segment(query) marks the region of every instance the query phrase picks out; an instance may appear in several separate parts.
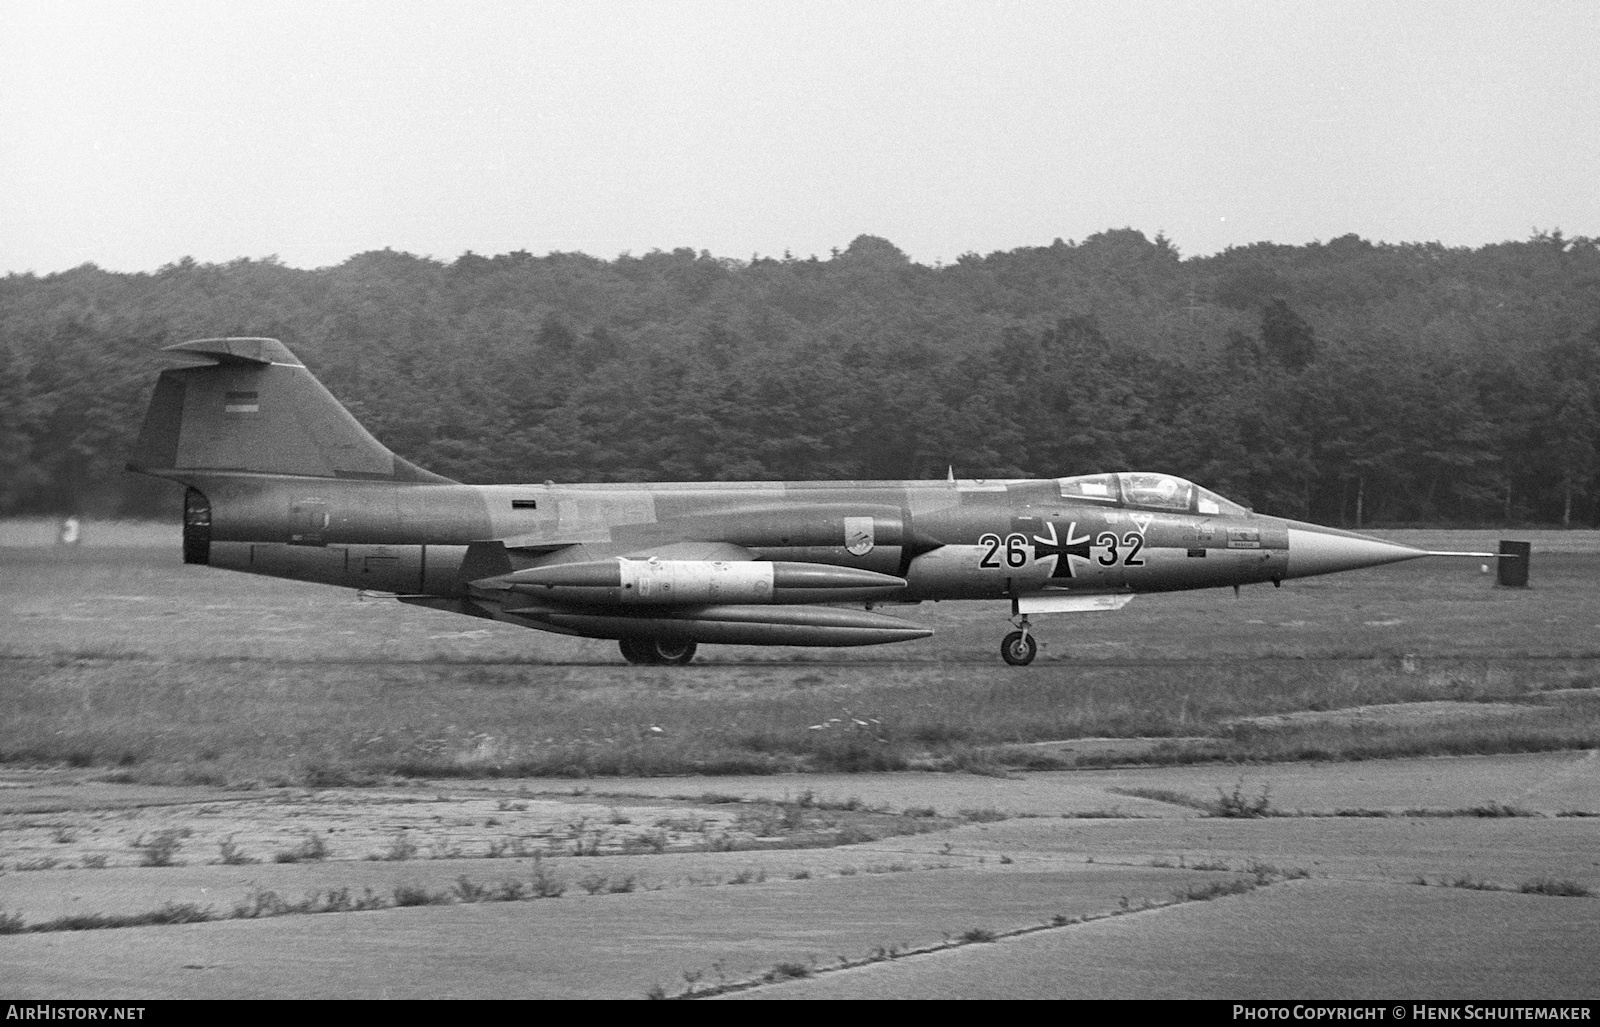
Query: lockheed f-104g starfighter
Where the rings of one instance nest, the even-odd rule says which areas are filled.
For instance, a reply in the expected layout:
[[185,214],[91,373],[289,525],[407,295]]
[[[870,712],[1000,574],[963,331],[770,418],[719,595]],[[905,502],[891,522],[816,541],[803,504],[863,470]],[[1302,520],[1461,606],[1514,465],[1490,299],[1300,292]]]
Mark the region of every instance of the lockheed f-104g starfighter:
[[280,341],[266,338],[221,338],[178,343],[166,350],[204,363],[165,371],[160,377],[128,469],[186,485],[182,552],[189,563],[393,594],[401,602],[558,633],[618,640],[624,658],[640,664],[688,663],[701,643],[813,646],[860,646],[920,639],[933,631],[878,608],[925,601],[985,600],[1009,603],[1013,627],[1001,644],[1006,663],[1028,665],[1037,654],[1032,615],[1119,609],[1139,593],[1265,583],[1391,563],[1431,554],[1359,534],[1258,513],[1172,474],[1130,471],[1033,480],[978,480],[467,485],[419,468],[379,443]]

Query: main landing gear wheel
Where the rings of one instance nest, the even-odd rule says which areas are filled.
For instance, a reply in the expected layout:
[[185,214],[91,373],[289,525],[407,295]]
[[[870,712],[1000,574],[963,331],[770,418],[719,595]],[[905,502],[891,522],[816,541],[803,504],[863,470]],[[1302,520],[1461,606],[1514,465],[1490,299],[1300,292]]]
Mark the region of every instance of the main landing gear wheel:
[[1014,666],[1025,666],[1033,662],[1037,654],[1038,644],[1031,635],[1019,630],[1008,634],[1002,642],[1001,653],[1005,663]]
[[684,641],[656,640],[652,646],[658,662],[666,664],[681,665],[686,665],[692,661],[697,649],[696,643]]
[[686,665],[694,658],[697,648],[696,643],[657,639],[625,638],[618,641],[621,653],[630,663],[644,665]]
[[653,645],[649,640],[634,638],[624,638],[619,641],[619,647],[623,656],[629,663],[646,665],[657,663]]

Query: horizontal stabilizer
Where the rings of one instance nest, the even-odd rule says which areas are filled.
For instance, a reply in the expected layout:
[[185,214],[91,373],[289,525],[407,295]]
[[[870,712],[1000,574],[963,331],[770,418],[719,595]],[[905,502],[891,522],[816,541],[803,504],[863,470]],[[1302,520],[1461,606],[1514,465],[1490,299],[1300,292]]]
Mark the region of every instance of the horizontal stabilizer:
[[304,367],[302,363],[289,349],[276,339],[252,337],[236,337],[195,340],[178,343],[163,347],[164,351],[211,358],[220,363],[228,363],[266,365],[278,364],[287,366]]

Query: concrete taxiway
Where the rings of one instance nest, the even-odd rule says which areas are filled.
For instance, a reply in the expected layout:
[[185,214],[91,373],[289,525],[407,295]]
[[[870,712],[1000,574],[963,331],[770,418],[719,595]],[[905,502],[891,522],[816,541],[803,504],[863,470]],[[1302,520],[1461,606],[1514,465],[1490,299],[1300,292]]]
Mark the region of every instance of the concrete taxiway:
[[[1600,899],[1538,892],[1600,890],[1600,756],[1582,752],[1352,763],[1024,774],[1005,778],[916,774],[826,777],[605,780],[576,791],[566,782],[488,782],[404,802],[377,789],[242,796],[208,789],[136,790],[46,775],[0,787],[0,913],[24,929],[79,914],[133,915],[172,903],[212,910],[212,922],[0,935],[0,994],[7,998],[335,997],[640,997],[736,987],[726,997],[847,997],[1600,998]],[[472,833],[514,816],[558,823],[730,822],[740,798],[791,802],[809,792],[808,802],[891,810],[930,809],[949,820],[940,830],[827,848],[638,851],[531,858],[464,858]],[[331,860],[211,866],[198,841],[315,822],[335,841]],[[288,900],[331,889],[389,897],[400,887],[459,892],[463,901],[416,907],[231,919],[236,905],[269,891]],[[188,866],[84,868],[99,839],[144,836],[158,830],[188,831]],[[537,871],[561,878],[561,898],[464,901],[503,880],[527,881]],[[1247,820],[1210,816],[1196,805],[1236,791],[1284,815]],[[419,845],[408,858],[366,859],[398,822]]]

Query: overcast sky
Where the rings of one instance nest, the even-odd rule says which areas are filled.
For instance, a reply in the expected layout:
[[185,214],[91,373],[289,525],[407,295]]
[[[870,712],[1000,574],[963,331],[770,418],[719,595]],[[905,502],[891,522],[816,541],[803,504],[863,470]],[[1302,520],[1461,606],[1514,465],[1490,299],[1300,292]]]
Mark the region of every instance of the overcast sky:
[[318,267],[382,246],[451,260],[463,252],[576,250],[602,257],[687,246],[725,256],[826,254],[864,232],[885,237],[925,264],[1128,226],[1166,235],[1188,256],[1262,240],[1298,244],[1353,232],[1374,240],[1472,246],[1529,236],[1534,227],[1600,237],[1600,5],[1593,2],[1042,2],[596,2],[84,2],[0,0],[0,271],[51,272],[90,262],[118,271],[151,270],[187,255],[206,262],[273,255],[294,266]]

